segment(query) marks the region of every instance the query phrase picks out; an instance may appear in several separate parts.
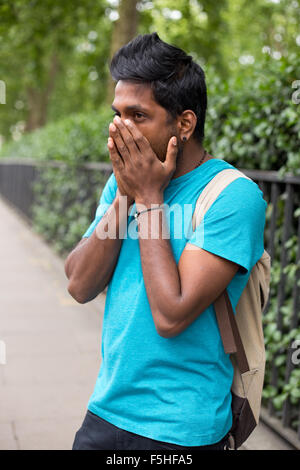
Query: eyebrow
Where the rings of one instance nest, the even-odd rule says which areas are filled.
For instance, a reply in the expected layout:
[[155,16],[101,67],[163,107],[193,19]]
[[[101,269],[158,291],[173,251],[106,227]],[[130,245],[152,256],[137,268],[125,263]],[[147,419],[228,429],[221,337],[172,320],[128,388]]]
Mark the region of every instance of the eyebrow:
[[[126,106],[125,111],[137,111],[146,113],[150,112],[146,109],[137,104],[135,105]],[[115,106],[111,105],[112,110],[116,112],[120,112],[119,111]]]

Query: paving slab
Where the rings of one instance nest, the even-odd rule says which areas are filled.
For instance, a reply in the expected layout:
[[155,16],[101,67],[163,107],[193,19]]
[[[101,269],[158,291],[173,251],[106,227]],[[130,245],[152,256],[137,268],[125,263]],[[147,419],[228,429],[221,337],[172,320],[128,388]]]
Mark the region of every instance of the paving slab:
[[249,437],[248,439],[243,445],[240,450],[294,450],[294,448],[288,443],[282,439],[267,426],[261,421],[257,427]]

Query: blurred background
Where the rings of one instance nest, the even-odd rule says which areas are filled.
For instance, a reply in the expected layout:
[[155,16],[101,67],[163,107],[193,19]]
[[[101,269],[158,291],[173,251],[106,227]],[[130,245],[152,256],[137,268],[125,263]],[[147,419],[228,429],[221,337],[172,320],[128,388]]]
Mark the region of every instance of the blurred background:
[[[269,302],[263,318],[267,353],[267,362],[259,443],[252,441],[253,448],[289,446],[300,449],[300,254],[300,154],[299,149],[300,127],[300,4],[298,0],[176,0],[138,0],[22,0],[0,1],[0,204],[1,232],[0,339],[0,449],[41,449],[70,448],[74,434],[80,424],[97,375],[100,358],[101,321],[105,299],[105,292],[87,305],[78,305],[68,294],[63,262],[70,250],[76,245],[94,217],[102,189],[112,170],[106,148],[114,88],[108,69],[108,63],[114,52],[138,34],[157,32],[161,39],[184,49],[203,67],[207,79],[208,101],[205,147],[213,156],[230,162],[256,181],[268,202],[265,245],[272,258],[272,276]],[[273,440],[264,433],[268,429]]]

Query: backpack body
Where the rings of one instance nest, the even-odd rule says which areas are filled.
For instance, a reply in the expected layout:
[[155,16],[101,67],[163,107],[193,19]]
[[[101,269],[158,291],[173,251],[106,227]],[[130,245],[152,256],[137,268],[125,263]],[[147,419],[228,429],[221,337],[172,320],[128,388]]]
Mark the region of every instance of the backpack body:
[[[265,349],[262,322],[262,314],[267,304],[269,295],[270,275],[270,255],[264,250],[263,254],[251,271],[247,284],[244,289],[239,300],[234,314],[232,306],[226,289],[214,303],[214,307],[225,352],[229,354],[234,370],[234,376],[231,390],[232,394],[232,407],[233,423],[230,433],[230,449],[238,449],[248,437],[258,424],[260,411],[265,368]],[[193,230],[200,224],[206,212],[226,186],[239,177],[250,179],[240,171],[235,169],[226,169],[219,172],[205,187],[197,201],[192,220]]]

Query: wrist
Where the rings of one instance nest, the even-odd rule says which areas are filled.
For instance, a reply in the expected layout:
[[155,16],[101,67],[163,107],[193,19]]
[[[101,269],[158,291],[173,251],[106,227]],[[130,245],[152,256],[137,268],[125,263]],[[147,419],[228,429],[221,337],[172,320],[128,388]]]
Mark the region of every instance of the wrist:
[[135,200],[131,197],[127,195],[121,194],[120,191],[117,195],[118,202],[120,205],[120,201],[122,201],[122,203],[127,205],[127,210],[133,205],[134,201]]
[[164,203],[164,198],[162,193],[155,193],[151,194],[140,196],[135,199],[135,204],[138,211],[140,207],[142,211],[145,207],[150,208],[153,204],[153,206],[157,206]]

